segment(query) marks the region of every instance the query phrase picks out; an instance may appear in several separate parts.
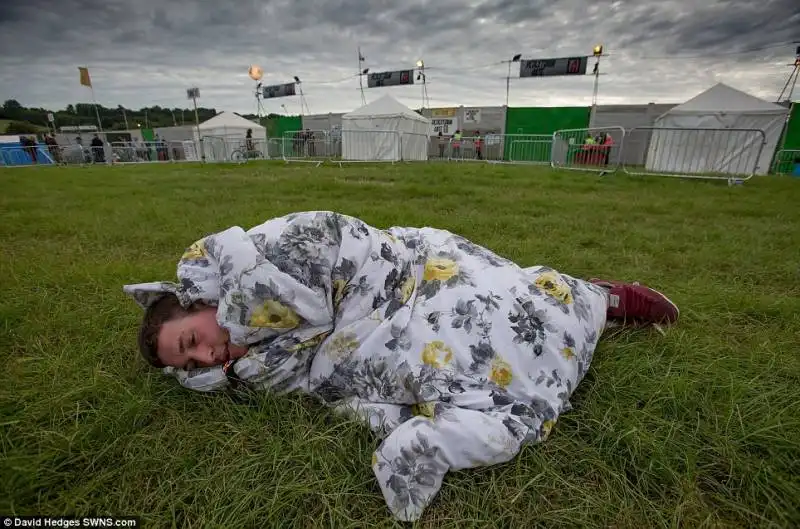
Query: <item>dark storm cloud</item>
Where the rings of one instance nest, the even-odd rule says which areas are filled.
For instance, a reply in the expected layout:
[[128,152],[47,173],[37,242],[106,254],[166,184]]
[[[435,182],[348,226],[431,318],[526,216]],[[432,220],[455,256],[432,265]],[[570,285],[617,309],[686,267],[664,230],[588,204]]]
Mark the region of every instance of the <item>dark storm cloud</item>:
[[800,0],[772,0],[721,2],[709,4],[688,14],[675,29],[673,41],[668,50],[676,53],[691,52],[714,52],[749,49],[785,41],[800,40]]
[[[357,45],[361,47],[371,71],[410,67],[421,57],[429,68],[429,91],[432,104],[503,104],[506,69],[497,63],[517,52],[530,59],[586,53],[600,41],[610,54],[603,68],[601,102],[685,100],[720,79],[756,94],[778,92],[788,72],[784,66],[794,49],[792,45],[766,53],[733,55],[715,59],[653,60],[652,56],[722,54],[800,39],[800,0],[723,1],[665,0],[648,2],[632,0],[410,0],[247,0],[220,4],[211,0],[27,0],[4,4],[0,11],[0,98],[18,98],[23,104],[59,106],[86,99],[86,90],[77,84],[77,66],[89,64],[99,101],[107,105],[182,105],[186,86],[200,85],[204,105],[252,112],[252,83],[245,74],[249,63],[265,67],[265,82],[285,82],[299,74],[313,112],[349,110],[360,103],[355,73]],[[586,104],[591,94],[591,77],[514,80],[511,92],[511,104]],[[388,90],[407,104],[418,104],[420,91],[416,86]],[[284,103],[295,112],[300,105],[292,98],[267,102],[270,111]],[[386,92],[372,89],[368,98]]]

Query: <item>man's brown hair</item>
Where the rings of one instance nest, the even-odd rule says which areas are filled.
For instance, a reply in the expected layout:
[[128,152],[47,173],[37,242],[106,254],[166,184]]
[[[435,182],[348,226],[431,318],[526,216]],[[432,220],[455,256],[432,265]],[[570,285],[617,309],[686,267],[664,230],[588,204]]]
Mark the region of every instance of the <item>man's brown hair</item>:
[[138,343],[141,355],[149,365],[158,368],[166,367],[158,357],[158,339],[164,323],[184,317],[196,311],[200,307],[193,306],[185,309],[174,294],[168,292],[147,308],[145,312],[138,336]]

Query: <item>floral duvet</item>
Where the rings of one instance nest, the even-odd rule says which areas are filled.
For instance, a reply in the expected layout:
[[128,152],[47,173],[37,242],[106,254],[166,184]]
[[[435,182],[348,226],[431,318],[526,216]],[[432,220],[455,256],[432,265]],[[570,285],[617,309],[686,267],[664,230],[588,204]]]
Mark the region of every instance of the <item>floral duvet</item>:
[[189,247],[178,262],[176,283],[164,281],[124,286],[124,290],[143,307],[167,290],[178,295],[184,305],[200,300],[216,306],[218,323],[229,331],[233,343],[250,346],[248,354],[232,364],[189,371],[166,368],[185,387],[200,391],[220,391],[235,383],[280,393],[298,391],[313,395],[332,408],[363,420],[383,441],[372,456],[372,467],[391,513],[399,520],[416,521],[437,493],[448,470],[490,465],[513,459],[523,445],[546,440],[560,414],[570,409],[569,398],[586,372],[606,320],[607,299],[603,289],[543,266],[524,268],[460,236],[439,229],[399,227],[379,230],[355,218],[331,212],[304,212],[273,219],[246,231],[237,226],[201,239]]

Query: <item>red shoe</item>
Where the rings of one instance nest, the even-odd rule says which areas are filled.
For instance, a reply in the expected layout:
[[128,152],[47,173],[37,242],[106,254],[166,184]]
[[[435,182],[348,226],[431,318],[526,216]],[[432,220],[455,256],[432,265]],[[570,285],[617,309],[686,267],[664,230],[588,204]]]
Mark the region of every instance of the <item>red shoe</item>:
[[671,324],[678,320],[680,311],[676,304],[663,294],[653,289],[641,285],[637,282],[629,283],[596,279],[590,279],[591,283],[609,289],[609,299],[608,318],[619,319],[629,322],[664,324]]

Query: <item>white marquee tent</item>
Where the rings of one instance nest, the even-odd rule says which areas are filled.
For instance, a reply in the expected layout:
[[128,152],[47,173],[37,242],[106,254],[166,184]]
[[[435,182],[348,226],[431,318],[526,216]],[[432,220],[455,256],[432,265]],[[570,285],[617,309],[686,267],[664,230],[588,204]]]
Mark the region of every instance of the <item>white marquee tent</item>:
[[[252,135],[256,150],[261,150],[265,156],[267,132],[265,127],[231,112],[221,112],[213,117],[199,124],[199,131],[203,139],[204,154],[207,160],[224,160],[229,158],[232,151],[244,143],[247,130],[252,128]],[[195,142],[199,139],[196,127],[194,133]]]
[[[691,131],[685,130],[654,130],[647,155],[646,168],[651,171],[685,174],[702,173],[742,174],[746,173],[767,174],[789,110],[782,106],[765,101],[719,82],[709,89],[684,103],[672,108],[657,119],[654,126],[660,128],[696,129]],[[764,138],[757,132],[752,129],[764,131]]]
[[386,95],[360,108],[342,116],[342,160],[365,161],[428,160],[428,153],[430,121],[390,96]]

